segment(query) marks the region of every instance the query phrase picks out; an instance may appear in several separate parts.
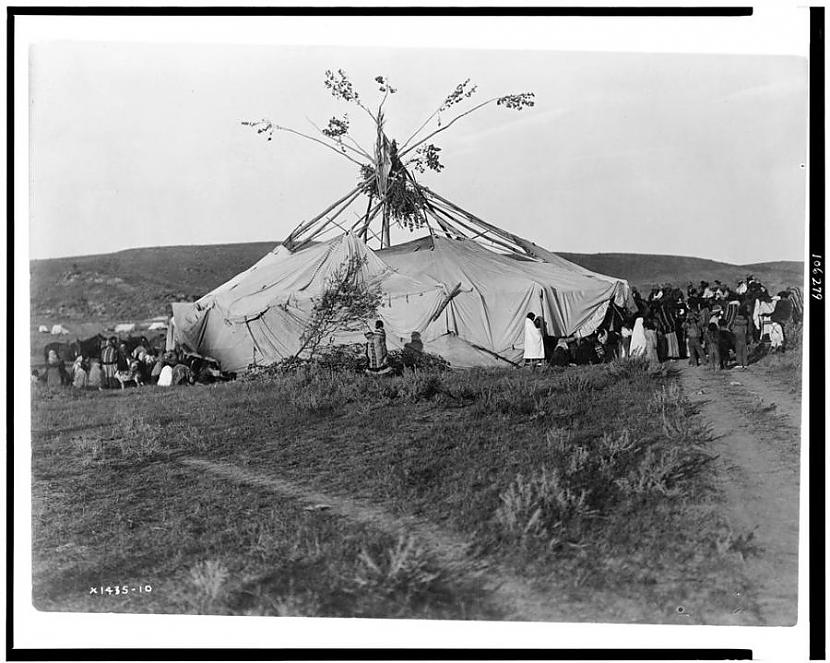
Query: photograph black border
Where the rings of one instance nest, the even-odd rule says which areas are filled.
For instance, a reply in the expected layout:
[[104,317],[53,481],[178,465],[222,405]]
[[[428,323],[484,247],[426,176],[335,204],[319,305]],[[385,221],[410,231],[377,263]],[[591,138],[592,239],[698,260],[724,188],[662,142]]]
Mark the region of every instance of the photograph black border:
[[[343,649],[170,649],[151,648],[15,649],[13,640],[14,624],[14,406],[13,363],[6,363],[6,627],[5,654],[8,661],[46,661],[83,660],[91,661],[236,660],[422,660],[439,658],[451,660],[747,660],[753,657],[752,649],[650,649],[646,648],[526,649],[408,649],[353,648]],[[8,6],[7,11],[7,209],[6,249],[7,357],[14,357],[14,154],[15,16],[173,16],[182,17],[227,16],[482,16],[643,17],[747,17],[753,14],[753,6],[659,7],[496,7],[339,6],[321,7],[172,7],[152,6],[132,7]],[[810,659],[825,659],[825,501],[824,396],[825,392],[824,303],[809,292],[810,327],[806,331],[810,340],[809,415],[811,441],[809,455],[810,494],[809,543],[810,588],[809,607]],[[809,253],[821,256],[822,270],[824,261],[825,183],[825,121],[824,7],[810,7],[809,94],[809,199],[808,203]],[[809,278],[813,261],[804,265]]]

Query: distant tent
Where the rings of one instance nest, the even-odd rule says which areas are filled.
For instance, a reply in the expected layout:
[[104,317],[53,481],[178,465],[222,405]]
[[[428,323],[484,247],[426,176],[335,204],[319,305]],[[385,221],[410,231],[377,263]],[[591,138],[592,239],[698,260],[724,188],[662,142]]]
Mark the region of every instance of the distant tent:
[[114,332],[118,334],[123,333],[129,333],[135,330],[135,323],[122,323],[115,326]]
[[153,322],[149,325],[148,329],[149,331],[162,330],[166,330],[168,325],[164,322],[158,321],[157,322]]
[[54,324],[51,329],[51,335],[66,335],[70,333],[66,328],[59,324]]
[[41,333],[49,333],[50,330],[49,329],[46,325],[40,325],[38,329],[38,332]]

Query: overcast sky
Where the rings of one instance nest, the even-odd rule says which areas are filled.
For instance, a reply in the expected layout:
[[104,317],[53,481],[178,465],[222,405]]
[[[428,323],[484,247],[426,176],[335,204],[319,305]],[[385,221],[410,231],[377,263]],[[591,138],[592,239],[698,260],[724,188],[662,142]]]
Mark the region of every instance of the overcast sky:
[[321,147],[281,132],[269,143],[239,122],[265,117],[306,132],[336,114],[351,113],[354,135],[371,144],[371,128],[356,109],[332,98],[322,84],[325,69],[344,68],[365,98],[374,99],[374,75],[387,74],[399,91],[386,105],[389,136],[405,138],[459,82],[469,77],[478,85],[480,98],[533,90],[537,106],[518,112],[491,106],[460,121],[437,140],[446,169],[440,174],[421,177],[427,185],[483,218],[556,251],[658,253],[697,256],[736,263],[802,258],[805,193],[807,66],[803,58],[780,56],[581,53],[135,44],[121,43],[42,43],[31,50],[31,256],[36,258],[101,253],[142,246],[282,240],[302,219],[310,218],[355,185],[358,168]]

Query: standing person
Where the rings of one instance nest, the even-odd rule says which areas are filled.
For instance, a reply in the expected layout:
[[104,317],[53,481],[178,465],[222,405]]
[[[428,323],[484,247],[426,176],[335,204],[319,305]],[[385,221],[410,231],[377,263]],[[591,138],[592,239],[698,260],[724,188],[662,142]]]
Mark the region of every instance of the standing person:
[[730,351],[734,349],[734,337],[732,333],[727,327],[725,319],[721,319],[718,324],[718,339],[720,359],[720,368],[723,369],[727,368],[730,356]]
[[548,359],[550,354],[550,347],[553,343],[553,339],[549,335],[546,321],[542,315],[534,317],[534,324],[539,330],[542,340],[543,348],[542,346],[543,360]]
[[635,321],[634,327],[632,332],[629,350],[629,356],[633,358],[645,356],[647,344],[645,333],[643,317],[638,317]]
[[677,334],[675,330],[676,324],[677,324],[675,319],[671,319],[669,329],[665,332],[666,348],[666,354],[667,358],[672,359],[680,358],[680,351]]
[[747,346],[749,335],[749,324],[747,319],[742,312],[740,313],[733,324],[732,330],[735,340],[735,349],[737,365],[742,369],[747,369],[748,357]]
[[678,358],[683,359],[688,357],[685,333],[684,332],[684,325],[688,313],[684,302],[681,301],[677,310],[674,329],[677,344]]
[[632,329],[630,323],[626,323],[622,325],[620,332],[619,359],[624,359],[630,357],[630,349],[632,333]]
[[709,365],[712,370],[719,370],[721,367],[720,342],[720,334],[718,326],[716,323],[710,323],[707,328],[708,334],[706,337],[706,343],[709,360]]
[[116,364],[118,371],[129,371],[130,367],[130,358],[128,349],[126,343],[122,342],[118,345]]
[[366,352],[369,365],[367,371],[373,374],[381,374],[388,373],[391,369],[388,364],[388,354],[386,344],[386,336],[384,326],[382,321],[378,320],[375,325],[375,330],[366,332],[365,336],[367,340],[366,347]]
[[95,359],[90,360],[87,378],[87,386],[95,388],[101,391],[104,380],[100,362]]
[[84,358],[80,354],[75,360],[73,364],[73,379],[72,384],[74,388],[81,389],[86,388],[88,383],[88,375],[86,370],[84,367]]
[[696,316],[691,316],[686,321],[683,326],[688,345],[689,365],[696,366],[700,366],[700,360],[705,360],[705,355],[700,342],[702,332],[698,320]]
[[524,322],[524,349],[523,356],[525,365],[531,365],[535,366],[545,359],[543,338],[541,329],[535,323],[536,314],[529,312]]
[[103,376],[102,387],[107,389],[115,387],[115,376],[118,369],[117,365],[118,359],[118,353],[116,345],[117,339],[113,336],[108,339],[106,346],[101,350],[101,365],[103,372]]
[[64,364],[57,351],[49,348],[47,356],[46,383],[49,388],[62,386],[66,381],[64,377],[65,369]]
[[644,331],[646,342],[645,353],[645,357],[648,361],[650,367],[655,367],[661,363],[658,354],[658,337],[654,322],[651,320],[644,322]]

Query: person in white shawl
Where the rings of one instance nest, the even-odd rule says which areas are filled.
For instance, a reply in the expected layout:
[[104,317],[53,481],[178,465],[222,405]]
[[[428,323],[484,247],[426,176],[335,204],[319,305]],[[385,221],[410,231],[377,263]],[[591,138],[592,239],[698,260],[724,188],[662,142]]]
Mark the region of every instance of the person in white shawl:
[[530,363],[534,364],[538,364],[545,358],[543,337],[540,328],[535,325],[535,314],[531,312],[527,316],[524,322],[524,351],[523,356],[526,364]]
[[629,357],[640,357],[645,355],[647,347],[647,342],[642,317],[638,317],[635,322],[631,337],[629,352]]
[[73,364],[73,387],[81,389],[87,387],[88,381],[88,374],[84,367],[84,358],[79,355],[75,360]]

